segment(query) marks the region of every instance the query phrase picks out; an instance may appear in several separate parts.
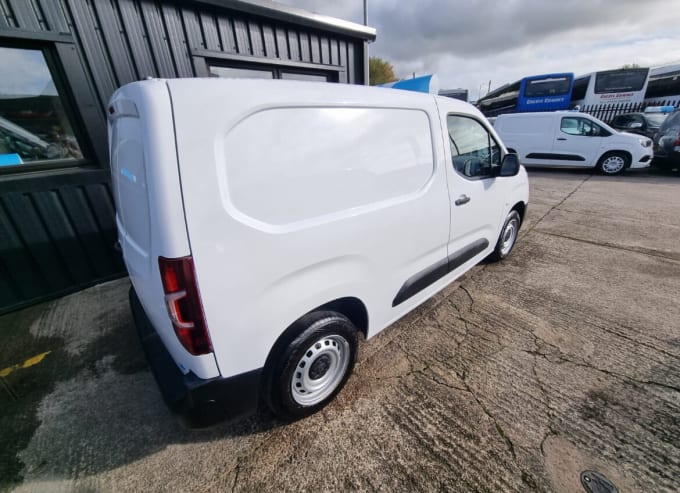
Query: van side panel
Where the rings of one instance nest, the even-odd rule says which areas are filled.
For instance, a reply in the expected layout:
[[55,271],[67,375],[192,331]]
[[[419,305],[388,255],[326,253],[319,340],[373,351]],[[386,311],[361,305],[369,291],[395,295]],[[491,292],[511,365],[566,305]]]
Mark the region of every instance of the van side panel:
[[174,258],[191,255],[187,236],[178,171],[172,110],[167,87],[162,81],[153,80],[124,86],[111,97],[109,115],[109,135],[114,197],[116,202],[118,234],[130,278],[144,310],[183,374],[191,371],[200,378],[211,378],[219,375],[213,354],[193,356],[182,347],[175,334],[165,305],[158,263],[158,256]]
[[179,165],[189,236],[207,322],[221,375],[230,376],[262,367],[273,344],[286,327],[308,311],[340,297],[357,297],[367,306],[371,336],[433,294],[427,289],[395,308],[391,303],[406,279],[447,258],[450,208],[443,158],[444,146],[433,96],[383,89],[293,82],[274,85],[253,80],[169,80],[168,84],[174,108]]
[[521,163],[528,165],[545,162],[545,158],[541,159],[526,158],[529,154],[549,156],[553,151],[553,142],[555,138],[555,122],[554,113],[545,113],[519,114],[502,115],[497,118],[494,128],[501,137],[506,148],[515,150],[519,155]]
[[[296,227],[304,228],[311,222],[326,221],[328,215],[345,215],[351,209],[401,198],[419,192],[433,175],[433,155],[430,124],[426,112],[412,109],[327,107],[286,108],[263,110],[248,116],[228,131],[224,139],[224,153],[216,157],[223,166],[219,171],[224,205],[233,214],[240,214],[244,221],[279,227],[286,231]],[[310,139],[311,132],[318,136]]]

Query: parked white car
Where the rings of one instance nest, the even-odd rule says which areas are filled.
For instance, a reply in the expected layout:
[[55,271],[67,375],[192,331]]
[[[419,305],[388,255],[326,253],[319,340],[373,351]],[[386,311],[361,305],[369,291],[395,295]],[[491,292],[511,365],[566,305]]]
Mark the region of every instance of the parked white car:
[[494,124],[494,128],[510,151],[518,153],[522,164],[526,166],[561,167],[597,167],[600,172],[607,175],[622,173],[627,168],[643,168],[649,166],[653,155],[652,141],[646,137],[618,131],[590,115],[577,112],[558,112],[505,114],[498,116]]
[[250,413],[263,398],[275,412],[291,417],[305,416],[323,407],[342,388],[355,363],[358,334],[371,338],[488,256],[501,260],[512,251],[527,206],[529,181],[515,154],[509,154],[481,114],[473,106],[449,98],[389,89],[310,82],[208,79],[175,79],[139,81],[122,87],[112,97],[108,111],[110,147],[119,239],[132,284],[131,304],[147,355],[167,402],[197,425]]

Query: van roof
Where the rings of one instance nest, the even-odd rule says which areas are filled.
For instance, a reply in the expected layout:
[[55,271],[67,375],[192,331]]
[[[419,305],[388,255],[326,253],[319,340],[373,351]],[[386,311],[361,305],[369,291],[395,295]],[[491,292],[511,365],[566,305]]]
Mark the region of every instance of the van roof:
[[587,115],[584,113],[576,111],[562,110],[561,111],[539,112],[533,112],[511,113],[500,114],[497,118],[506,118],[510,117],[517,118],[524,118],[536,116],[556,115],[554,114],[563,115]]
[[[368,100],[380,104],[404,104],[415,105],[435,100],[443,106],[464,112],[477,112],[476,108],[468,103],[459,100],[431,94],[390,88],[336,83],[273,79],[235,79],[211,77],[203,78],[151,79],[134,82],[129,84],[148,84],[162,82],[166,83],[170,89],[191,88],[195,90],[209,90],[212,86],[224,88],[230,87],[246,96],[260,93],[269,94],[287,87],[311,94],[322,95],[327,94],[336,101],[346,96],[349,100]],[[201,89],[196,88],[201,85]]]

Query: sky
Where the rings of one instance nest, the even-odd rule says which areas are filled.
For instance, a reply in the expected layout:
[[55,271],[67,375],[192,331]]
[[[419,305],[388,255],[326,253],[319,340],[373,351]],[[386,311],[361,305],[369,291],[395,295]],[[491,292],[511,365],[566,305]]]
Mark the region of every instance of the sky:
[[12,68],[3,71],[0,77],[0,98],[4,97],[38,95],[43,94],[56,95],[56,91],[44,57],[40,50],[31,50],[0,47],[0,58],[6,66]]
[[[398,79],[433,73],[438,76],[441,89],[466,88],[472,100],[506,83],[515,81],[525,76],[559,72],[573,72],[577,75],[593,71],[619,68],[626,64],[637,64],[644,67],[680,63],[680,0],[368,0],[368,25],[377,29],[377,40],[369,46],[369,56],[377,56],[391,63]],[[363,20],[363,0],[276,0],[284,4],[362,24]]]

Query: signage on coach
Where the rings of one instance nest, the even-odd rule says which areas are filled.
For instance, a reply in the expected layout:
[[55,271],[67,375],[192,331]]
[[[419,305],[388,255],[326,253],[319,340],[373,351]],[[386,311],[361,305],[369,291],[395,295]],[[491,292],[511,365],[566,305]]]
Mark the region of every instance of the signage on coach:
[[600,103],[627,103],[632,101],[635,95],[635,92],[623,92],[619,93],[600,94],[598,95]]

